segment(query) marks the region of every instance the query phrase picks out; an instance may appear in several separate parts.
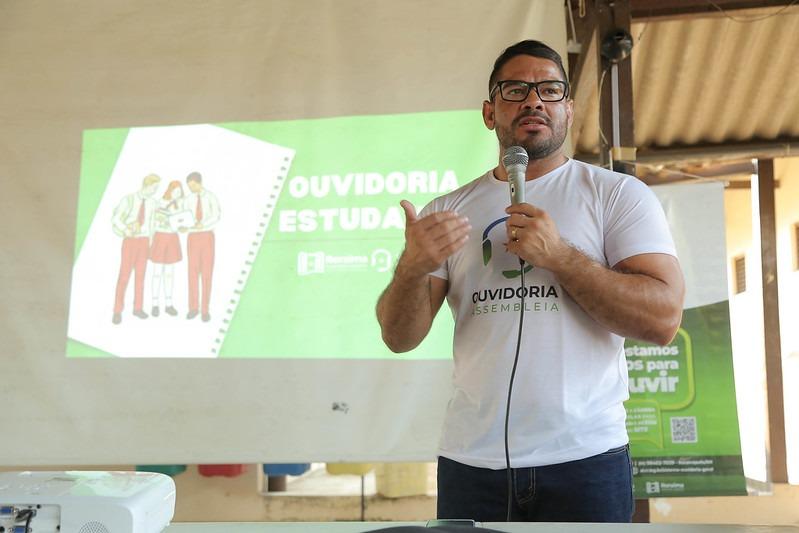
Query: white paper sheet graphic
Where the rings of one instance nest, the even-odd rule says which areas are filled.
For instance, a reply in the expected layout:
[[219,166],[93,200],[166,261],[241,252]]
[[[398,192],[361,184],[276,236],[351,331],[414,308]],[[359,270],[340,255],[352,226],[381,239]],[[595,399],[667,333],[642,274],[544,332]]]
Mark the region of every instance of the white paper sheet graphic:
[[[212,125],[131,128],[73,269],[68,332],[70,338],[121,357],[217,357],[225,333],[249,274],[251,261],[261,244],[294,155],[294,150],[269,143]],[[186,179],[191,172],[200,172],[203,188],[218,198],[220,216],[213,228],[214,256],[208,321],[203,321],[201,309],[199,315],[188,320],[189,304],[188,233],[177,232],[181,259],[170,267],[148,260],[145,269],[142,311],[150,316],[143,318],[134,316],[135,271],[129,277],[120,324],[113,324],[115,295],[122,257],[123,239],[112,231],[113,210],[125,196],[141,190],[144,177],[154,173],[161,178],[153,198],[161,204],[169,183],[178,180],[185,195],[191,195]],[[194,220],[196,200],[192,206],[182,205],[175,211],[188,210],[179,220]],[[166,313],[166,299],[171,269],[171,300],[177,316]],[[157,318],[151,314],[157,285],[159,312]]]
[[187,227],[191,226],[194,222],[194,218],[189,210],[183,210],[167,215],[168,223],[170,227],[173,231],[178,232],[181,227]]

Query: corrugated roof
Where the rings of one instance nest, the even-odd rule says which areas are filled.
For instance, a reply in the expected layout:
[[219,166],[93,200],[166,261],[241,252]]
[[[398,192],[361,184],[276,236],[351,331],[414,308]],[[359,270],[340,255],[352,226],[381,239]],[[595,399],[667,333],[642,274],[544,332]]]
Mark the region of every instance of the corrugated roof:
[[[713,16],[634,22],[630,32],[636,40],[632,55],[635,129],[635,143],[640,151],[649,148],[799,137],[799,10],[790,10],[776,16],[749,23],[736,22],[725,16]],[[586,114],[581,131],[572,131],[576,153],[598,153],[598,104],[596,84],[585,108],[577,111]],[[748,10],[734,14],[741,18],[757,16],[759,11]],[[610,90],[610,76],[605,76],[602,90]]]

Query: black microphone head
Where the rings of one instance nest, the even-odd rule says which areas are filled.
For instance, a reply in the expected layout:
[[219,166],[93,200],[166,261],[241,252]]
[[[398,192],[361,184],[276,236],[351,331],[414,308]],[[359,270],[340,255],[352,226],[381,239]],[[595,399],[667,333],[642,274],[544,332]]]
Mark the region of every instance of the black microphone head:
[[527,166],[529,161],[529,157],[525,149],[520,146],[511,146],[505,150],[502,160],[503,164],[506,168],[510,166],[517,165]]

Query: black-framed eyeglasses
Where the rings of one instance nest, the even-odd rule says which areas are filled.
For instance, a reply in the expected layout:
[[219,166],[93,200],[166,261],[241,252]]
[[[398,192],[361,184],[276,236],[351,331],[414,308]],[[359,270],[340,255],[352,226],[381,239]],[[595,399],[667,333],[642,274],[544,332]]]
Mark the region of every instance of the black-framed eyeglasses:
[[540,100],[544,102],[555,102],[563,100],[568,94],[568,83],[558,80],[546,80],[538,82],[528,82],[520,80],[499,80],[490,93],[490,100],[492,100],[498,89],[503,101],[520,102],[526,100],[529,94],[531,89],[534,89]]

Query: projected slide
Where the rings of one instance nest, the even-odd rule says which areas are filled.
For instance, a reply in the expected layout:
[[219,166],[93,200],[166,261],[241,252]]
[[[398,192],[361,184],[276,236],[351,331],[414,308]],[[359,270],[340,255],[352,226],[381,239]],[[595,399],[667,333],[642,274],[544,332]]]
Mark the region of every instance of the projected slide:
[[[374,314],[375,301],[387,283],[403,245],[404,217],[398,201],[408,199],[420,208],[431,199],[472,180],[497,163],[496,138],[484,128],[479,112],[466,111],[297,121],[177,126],[85,131],[67,346],[68,357],[140,357],[371,358],[396,357],[383,346]],[[452,318],[444,310],[427,340],[406,358],[451,358]]]

